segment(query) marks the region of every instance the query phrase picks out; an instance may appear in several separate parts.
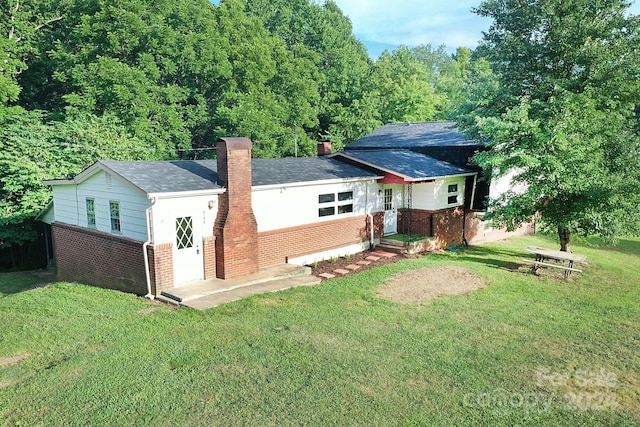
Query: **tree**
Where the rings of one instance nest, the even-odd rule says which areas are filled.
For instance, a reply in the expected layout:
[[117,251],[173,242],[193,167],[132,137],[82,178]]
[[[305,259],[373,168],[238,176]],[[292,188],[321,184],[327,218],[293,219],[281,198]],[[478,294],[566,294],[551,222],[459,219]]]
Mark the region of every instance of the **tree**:
[[[35,239],[37,235],[34,219],[44,208],[51,199],[51,190],[43,184],[43,180],[74,176],[99,159],[127,160],[160,159],[164,153],[148,148],[145,143],[129,134],[116,117],[110,116],[97,117],[91,115],[79,116],[63,122],[49,120],[44,111],[27,111],[19,107],[0,107],[0,248],[18,248]],[[22,263],[14,258],[14,267]]]
[[[628,2],[620,0],[597,1],[585,0],[485,0],[474,11],[481,16],[493,18],[493,23],[476,52],[491,62],[493,74],[485,74],[482,85],[474,87],[469,103],[461,109],[458,121],[462,130],[473,136],[488,140],[489,151],[476,155],[475,161],[494,176],[515,171],[514,183],[523,185],[489,204],[490,214],[494,221],[512,229],[530,219],[534,213],[541,212],[543,222],[557,230],[562,250],[570,251],[570,233],[595,234],[611,238],[626,233],[639,231],[640,139],[634,124],[638,120],[636,104],[640,94],[639,18],[628,14]],[[498,82],[493,93],[487,91],[493,82]]]
[[401,47],[391,53],[385,50],[375,64],[373,74],[370,82],[372,91],[377,93],[380,104],[380,112],[383,123],[403,122],[410,121],[416,122],[432,120],[436,117],[437,107],[442,99],[435,93],[431,80],[430,71],[414,56],[409,48]]
[[221,94],[222,80],[231,73],[215,22],[215,7],[207,0],[148,0],[132,1],[87,0],[83,1],[58,1],[64,8],[62,14],[64,18],[54,30],[37,38],[38,50],[28,57],[29,69],[22,74],[19,83],[24,88],[19,104],[29,109],[42,109],[61,116],[90,113],[95,115],[116,114],[133,135],[164,151],[166,157],[174,157],[195,147],[211,146],[214,142],[211,118]]

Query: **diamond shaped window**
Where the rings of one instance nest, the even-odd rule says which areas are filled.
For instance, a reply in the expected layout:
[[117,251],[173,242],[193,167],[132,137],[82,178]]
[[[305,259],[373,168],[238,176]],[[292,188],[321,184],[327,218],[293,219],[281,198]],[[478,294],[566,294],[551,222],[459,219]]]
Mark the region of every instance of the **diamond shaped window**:
[[193,234],[192,217],[183,217],[181,218],[176,218],[176,244],[178,249],[192,248],[193,244]]

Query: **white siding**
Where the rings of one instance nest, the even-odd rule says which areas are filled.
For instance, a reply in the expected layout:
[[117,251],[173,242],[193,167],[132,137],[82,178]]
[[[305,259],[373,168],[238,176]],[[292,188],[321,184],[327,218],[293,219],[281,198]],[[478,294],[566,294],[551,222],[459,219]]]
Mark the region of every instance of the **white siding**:
[[202,225],[202,237],[206,237],[213,236],[213,228],[218,209],[218,194],[185,197],[177,197],[157,200],[152,209],[152,222],[153,244],[168,243],[174,243],[176,232],[175,227],[175,219],[179,217],[192,216],[194,221],[200,221]]
[[426,183],[414,184],[412,190],[412,206],[414,209],[429,210],[436,210],[435,189],[435,183],[433,182]]
[[54,205],[56,221],[87,228],[86,198],[93,198],[95,202],[96,230],[111,234],[111,226],[109,205],[110,201],[118,202],[120,206],[120,215],[121,231],[119,235],[142,241],[147,239],[145,212],[150,203],[145,194],[125,181],[114,175],[111,176],[110,185],[107,185],[107,175],[104,171],[100,171],[78,185],[57,185],[53,187],[54,197]]
[[[372,180],[334,184],[320,184],[304,186],[285,187],[263,190],[256,188],[252,194],[252,205],[258,226],[258,231],[262,232],[324,221],[328,221],[351,216],[364,214],[381,210],[378,192],[379,186]],[[339,202],[320,204],[318,197],[322,194],[336,193],[353,191],[353,212],[322,217],[319,216],[319,208],[329,206],[336,206],[349,202]]]
[[[435,205],[434,210],[444,209],[464,205],[465,187],[465,177],[454,177],[435,181],[434,190],[434,195]],[[449,193],[448,190],[449,185],[457,185],[457,193]],[[457,202],[452,204],[448,203],[449,196],[453,196],[457,194]]]

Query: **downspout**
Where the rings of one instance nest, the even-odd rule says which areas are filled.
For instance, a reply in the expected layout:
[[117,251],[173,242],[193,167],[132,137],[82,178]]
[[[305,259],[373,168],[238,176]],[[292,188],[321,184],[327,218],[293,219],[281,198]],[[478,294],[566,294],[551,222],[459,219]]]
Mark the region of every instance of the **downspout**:
[[[475,174],[473,184],[470,203],[470,210],[473,211],[474,202],[475,200],[475,195],[477,184],[477,174]],[[463,209],[463,228],[462,237],[464,245],[467,246],[469,245],[468,241],[466,237],[466,209]]]
[[369,208],[368,199],[369,189],[369,185],[367,185],[367,190],[365,194],[366,199],[365,200],[365,207],[366,215],[369,219],[370,231],[370,244],[369,248],[370,250],[374,248],[374,227],[373,229],[374,224],[373,217]]
[[151,230],[151,222],[150,218],[151,212],[153,207],[157,201],[157,197],[154,197],[151,202],[151,204],[146,210],[147,239],[143,244],[143,252],[144,260],[147,291],[145,298],[152,299],[156,297],[152,294],[151,289],[150,268],[149,263],[148,254],[147,250],[152,241]]

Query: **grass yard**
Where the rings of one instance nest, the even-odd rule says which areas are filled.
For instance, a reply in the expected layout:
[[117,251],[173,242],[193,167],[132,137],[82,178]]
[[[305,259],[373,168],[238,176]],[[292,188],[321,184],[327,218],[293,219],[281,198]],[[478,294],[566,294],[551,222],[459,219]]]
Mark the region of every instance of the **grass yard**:
[[[453,426],[474,425],[623,426],[640,425],[640,239],[623,241],[616,249],[574,243],[573,251],[586,254],[592,264],[566,282],[561,271],[546,271],[538,277],[519,267],[526,245],[555,247],[554,241],[534,236],[386,265],[348,277],[330,280],[316,287],[257,296],[202,312],[168,307],[130,295],[74,284],[63,283],[17,292],[12,277],[0,274],[0,426],[47,426],[344,425]],[[392,276],[409,269],[458,265],[487,281],[488,287],[465,295],[445,296],[424,304],[398,304],[376,297],[376,289]]]

